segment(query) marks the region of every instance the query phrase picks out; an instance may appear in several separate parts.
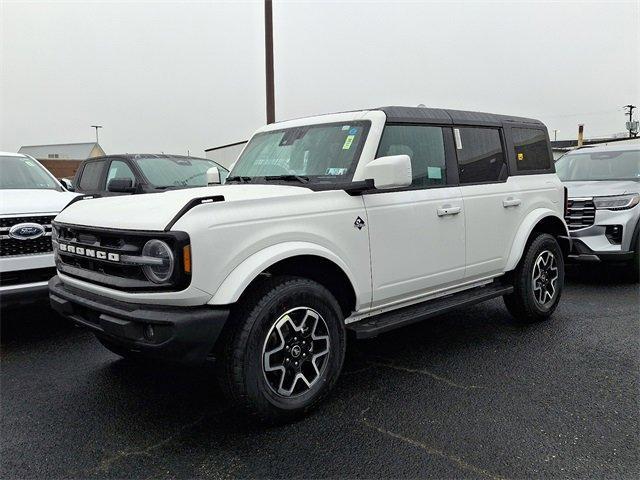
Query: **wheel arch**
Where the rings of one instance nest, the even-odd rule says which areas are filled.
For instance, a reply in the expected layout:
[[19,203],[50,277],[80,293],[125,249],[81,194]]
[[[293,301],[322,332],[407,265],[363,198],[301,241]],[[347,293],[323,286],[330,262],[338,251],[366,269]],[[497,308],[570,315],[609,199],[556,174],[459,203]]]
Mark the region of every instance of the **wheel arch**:
[[517,266],[524,253],[526,247],[533,235],[540,233],[547,233],[553,235],[558,241],[565,257],[569,254],[571,247],[571,242],[568,230],[563,219],[558,216],[557,213],[549,209],[536,209],[529,214],[522,223],[514,240],[512,248],[504,271],[511,271]]
[[349,316],[359,303],[358,293],[356,288],[354,278],[346,264],[339,257],[329,250],[319,245],[305,242],[289,242],[269,247],[253,254],[238,265],[226,278],[208,303],[215,305],[223,305],[236,303],[244,293],[268,276],[277,275],[293,275],[308,278],[319,283],[329,290],[336,298],[341,306],[345,317]]

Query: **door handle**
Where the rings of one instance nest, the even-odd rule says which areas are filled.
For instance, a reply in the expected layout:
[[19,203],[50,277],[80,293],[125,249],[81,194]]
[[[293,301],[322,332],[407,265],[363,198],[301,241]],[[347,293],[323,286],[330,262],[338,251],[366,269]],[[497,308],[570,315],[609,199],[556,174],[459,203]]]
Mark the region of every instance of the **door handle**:
[[510,197],[508,198],[503,200],[503,207],[506,207],[504,208],[519,206],[521,203],[521,199]]
[[443,207],[437,209],[437,214],[439,217],[451,215],[456,215],[460,213],[462,209],[460,208],[462,207],[443,206]]

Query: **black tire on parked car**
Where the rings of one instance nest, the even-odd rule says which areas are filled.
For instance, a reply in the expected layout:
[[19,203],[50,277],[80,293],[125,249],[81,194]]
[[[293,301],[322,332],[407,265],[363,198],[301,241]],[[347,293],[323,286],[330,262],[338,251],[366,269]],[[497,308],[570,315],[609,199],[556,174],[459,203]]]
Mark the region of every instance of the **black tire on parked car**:
[[331,390],[341,371],[345,354],[346,338],[343,314],[337,301],[325,287],[309,279],[289,276],[275,276],[267,279],[243,297],[229,319],[230,328],[226,330],[218,345],[217,356],[219,360],[218,376],[222,390],[234,406],[239,406],[258,417],[263,422],[278,423],[292,420],[314,408]]
[[512,275],[514,289],[513,293],[504,296],[504,301],[507,308],[516,321],[530,323],[544,320],[550,317],[556,308],[561,296],[564,280],[564,263],[561,249],[556,239],[552,235],[541,233],[530,239],[522,258]]
[[640,282],[640,236],[637,236],[635,240],[635,246],[631,246],[634,248],[634,255],[630,265],[631,269],[631,280],[634,282]]

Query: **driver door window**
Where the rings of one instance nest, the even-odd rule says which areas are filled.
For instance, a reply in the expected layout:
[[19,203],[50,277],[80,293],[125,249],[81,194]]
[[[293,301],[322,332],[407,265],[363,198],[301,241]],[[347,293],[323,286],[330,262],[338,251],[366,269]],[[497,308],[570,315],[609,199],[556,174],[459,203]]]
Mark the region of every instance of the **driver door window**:
[[132,181],[132,185],[135,185],[136,179],[134,174],[129,166],[126,162],[119,160],[113,160],[110,165],[109,170],[107,175],[106,186],[108,188],[109,181],[116,178],[120,179],[125,178],[130,178]]

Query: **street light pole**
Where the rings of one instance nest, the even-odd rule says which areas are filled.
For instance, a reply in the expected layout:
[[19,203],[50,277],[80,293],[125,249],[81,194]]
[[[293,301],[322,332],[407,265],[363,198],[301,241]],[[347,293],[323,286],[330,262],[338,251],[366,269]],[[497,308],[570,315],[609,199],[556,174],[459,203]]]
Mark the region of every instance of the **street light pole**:
[[631,138],[635,136],[633,132],[633,110],[638,107],[634,105],[630,104],[622,107],[628,111],[624,114],[629,116],[628,128],[629,132],[629,138]]
[[99,143],[99,138],[98,129],[103,128],[103,126],[101,125],[91,125],[91,127],[95,129],[96,137],[96,143]]
[[272,0],[265,0],[264,6],[265,22],[265,57],[266,89],[266,116],[267,124],[275,123],[275,105],[274,82],[274,66],[273,43],[273,32],[272,9]]

